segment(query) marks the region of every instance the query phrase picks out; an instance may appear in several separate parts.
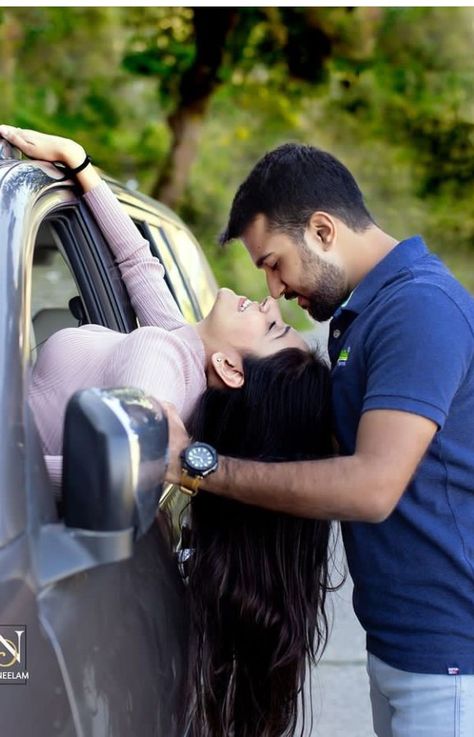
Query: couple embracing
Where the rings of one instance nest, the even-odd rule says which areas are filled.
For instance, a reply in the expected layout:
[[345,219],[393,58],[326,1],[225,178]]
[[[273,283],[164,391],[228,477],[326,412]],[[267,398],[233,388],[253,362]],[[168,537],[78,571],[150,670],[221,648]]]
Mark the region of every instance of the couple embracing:
[[[61,420],[68,397],[81,387],[129,383],[169,403],[171,453],[167,479],[191,491],[192,545],[195,550],[188,577],[193,624],[194,728],[198,736],[274,737],[293,734],[307,658],[316,654],[326,637],[325,596],[329,586],[328,559],[329,523],[340,519],[354,590],[354,609],[366,632],[374,727],[377,737],[447,737],[472,733],[474,726],[474,505],[472,480],[474,475],[474,301],[418,236],[397,240],[375,223],[350,172],[331,155],[309,146],[287,144],[263,156],[236,193],[222,242],[241,238],[257,267],[264,269],[271,297],[259,304],[222,289],[209,315],[195,326],[187,325],[166,291],[162,269],[77,144],[64,139],[0,125],[0,134],[31,157],[64,162],[83,188],[84,195],[115,256],[141,326],[127,337],[97,325],[60,331],[45,344],[35,366],[30,397],[52,478],[60,479]],[[328,350],[330,369],[281,318],[276,299],[292,297],[317,320],[331,319]],[[71,360],[74,372],[55,371],[59,361],[65,369]]]

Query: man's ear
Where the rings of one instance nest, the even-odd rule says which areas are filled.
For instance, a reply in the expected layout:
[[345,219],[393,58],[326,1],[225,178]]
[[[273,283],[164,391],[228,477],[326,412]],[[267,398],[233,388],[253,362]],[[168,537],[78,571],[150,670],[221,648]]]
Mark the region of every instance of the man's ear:
[[215,372],[223,383],[230,388],[240,388],[244,383],[243,365],[241,359],[236,357],[230,359],[230,357],[221,352],[215,352],[210,359]]
[[309,223],[309,228],[311,233],[318,241],[324,250],[328,250],[334,242],[336,234],[336,226],[332,217],[327,213],[321,211],[317,211],[312,214]]

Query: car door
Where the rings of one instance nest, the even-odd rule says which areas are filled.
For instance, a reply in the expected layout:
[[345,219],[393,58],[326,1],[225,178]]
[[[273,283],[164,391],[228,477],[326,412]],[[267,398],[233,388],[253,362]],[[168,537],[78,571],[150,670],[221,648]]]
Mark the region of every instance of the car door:
[[[6,433],[2,444],[0,532],[0,675],[12,671],[8,664],[16,654],[22,661],[24,679],[0,678],[1,733],[7,737],[108,736],[178,737],[184,733],[182,721],[186,667],[187,620],[184,589],[162,525],[156,521],[130,548],[130,553],[108,557],[90,554],[92,537],[98,550],[107,547],[115,534],[65,530],[60,499],[56,498],[45,469],[38,434],[27,403],[28,384],[35,346],[32,307],[35,243],[61,260],[50,273],[60,273],[59,282],[68,277],[72,291],[66,290],[59,305],[35,304],[35,309],[57,311],[43,316],[42,327],[47,332],[63,320],[92,321],[126,332],[137,324],[109,251],[83,203],[68,183],[58,183],[52,167],[26,161],[0,167],[0,277],[4,285],[0,292],[0,350],[3,372],[0,407]],[[85,551],[75,560],[78,548]]]

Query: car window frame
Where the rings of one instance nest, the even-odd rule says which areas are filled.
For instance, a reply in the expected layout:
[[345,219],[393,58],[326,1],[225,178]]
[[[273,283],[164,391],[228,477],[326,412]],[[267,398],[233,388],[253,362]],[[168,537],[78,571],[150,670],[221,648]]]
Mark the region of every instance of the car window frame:
[[[201,319],[201,312],[194,294],[185,280],[174,252],[169,242],[166,238],[162,227],[154,224],[147,224],[146,224],[149,235],[150,248],[153,254],[157,256],[165,269],[171,289],[182,315],[187,322],[196,322]],[[175,278],[179,280],[180,285],[180,289],[184,294],[191,312],[190,316],[186,314],[186,310],[182,300],[170,278],[167,267],[168,258],[173,263]],[[159,239],[159,243],[154,233],[155,230]],[[163,257],[166,252],[167,258]]]
[[172,257],[185,289],[195,312],[196,320],[202,320],[203,314],[194,289],[190,288],[190,284],[179,260],[176,255],[172,239],[171,239],[168,231],[169,223],[164,222],[158,229],[165,246],[170,253]]
[[[78,208],[81,218],[75,226],[81,229],[82,235],[87,241],[87,248],[83,251],[75,252],[71,261],[72,269],[79,268],[84,282],[90,291],[90,295],[97,303],[97,313],[100,318],[100,324],[124,333],[130,332],[138,326],[128,293],[122,280],[119,268],[105,238],[96,222],[92,213],[83,199],[80,198]],[[94,295],[94,290],[99,289],[97,284],[92,285],[91,271],[101,278],[100,285],[101,299],[97,299],[98,294]]]
[[[45,221],[55,230],[61,245],[60,250],[71,272],[84,306],[88,321],[122,332],[129,332],[138,327],[128,294],[121,279],[120,272],[108,245],[91,212],[78,192],[76,197],[71,198],[71,193],[76,193],[69,187],[69,196],[58,201],[58,192],[54,192],[54,204],[35,223],[36,227],[32,237],[35,242],[40,226]],[[33,273],[32,262],[28,266],[30,283]],[[47,194],[42,199],[42,210],[47,204]],[[29,288],[31,294],[31,282]]]
[[165,269],[165,281],[182,314],[184,314],[175,290],[171,283],[162,259],[160,249],[166,248],[174,263],[183,287],[189,297],[194,313],[194,317],[196,321],[201,320],[202,314],[197,299],[188,279],[185,276],[175,255],[173,247],[168,238],[163,238],[162,244],[158,243],[149,226],[156,228],[161,236],[168,219],[158,209],[158,202],[156,211],[142,206],[142,204],[137,197],[137,202],[131,201],[130,192],[125,200],[120,197],[120,191],[114,192],[122,206],[138,228],[144,237],[149,242],[152,255],[159,259]]

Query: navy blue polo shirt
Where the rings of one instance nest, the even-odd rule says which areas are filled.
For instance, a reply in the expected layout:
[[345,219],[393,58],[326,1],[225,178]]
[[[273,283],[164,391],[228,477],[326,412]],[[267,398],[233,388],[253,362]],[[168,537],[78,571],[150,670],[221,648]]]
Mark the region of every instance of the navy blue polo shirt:
[[343,523],[343,533],[349,567],[354,583],[354,609],[367,634],[367,650],[392,666],[407,671],[425,673],[474,673],[474,300],[418,236],[400,242],[358,285],[345,305],[337,311],[330,325],[329,351],[333,370],[332,396],[335,431],[342,455],[354,453],[359,419],[364,412],[377,409],[407,411],[430,419],[439,426],[431,445],[393,513],[382,523]]

